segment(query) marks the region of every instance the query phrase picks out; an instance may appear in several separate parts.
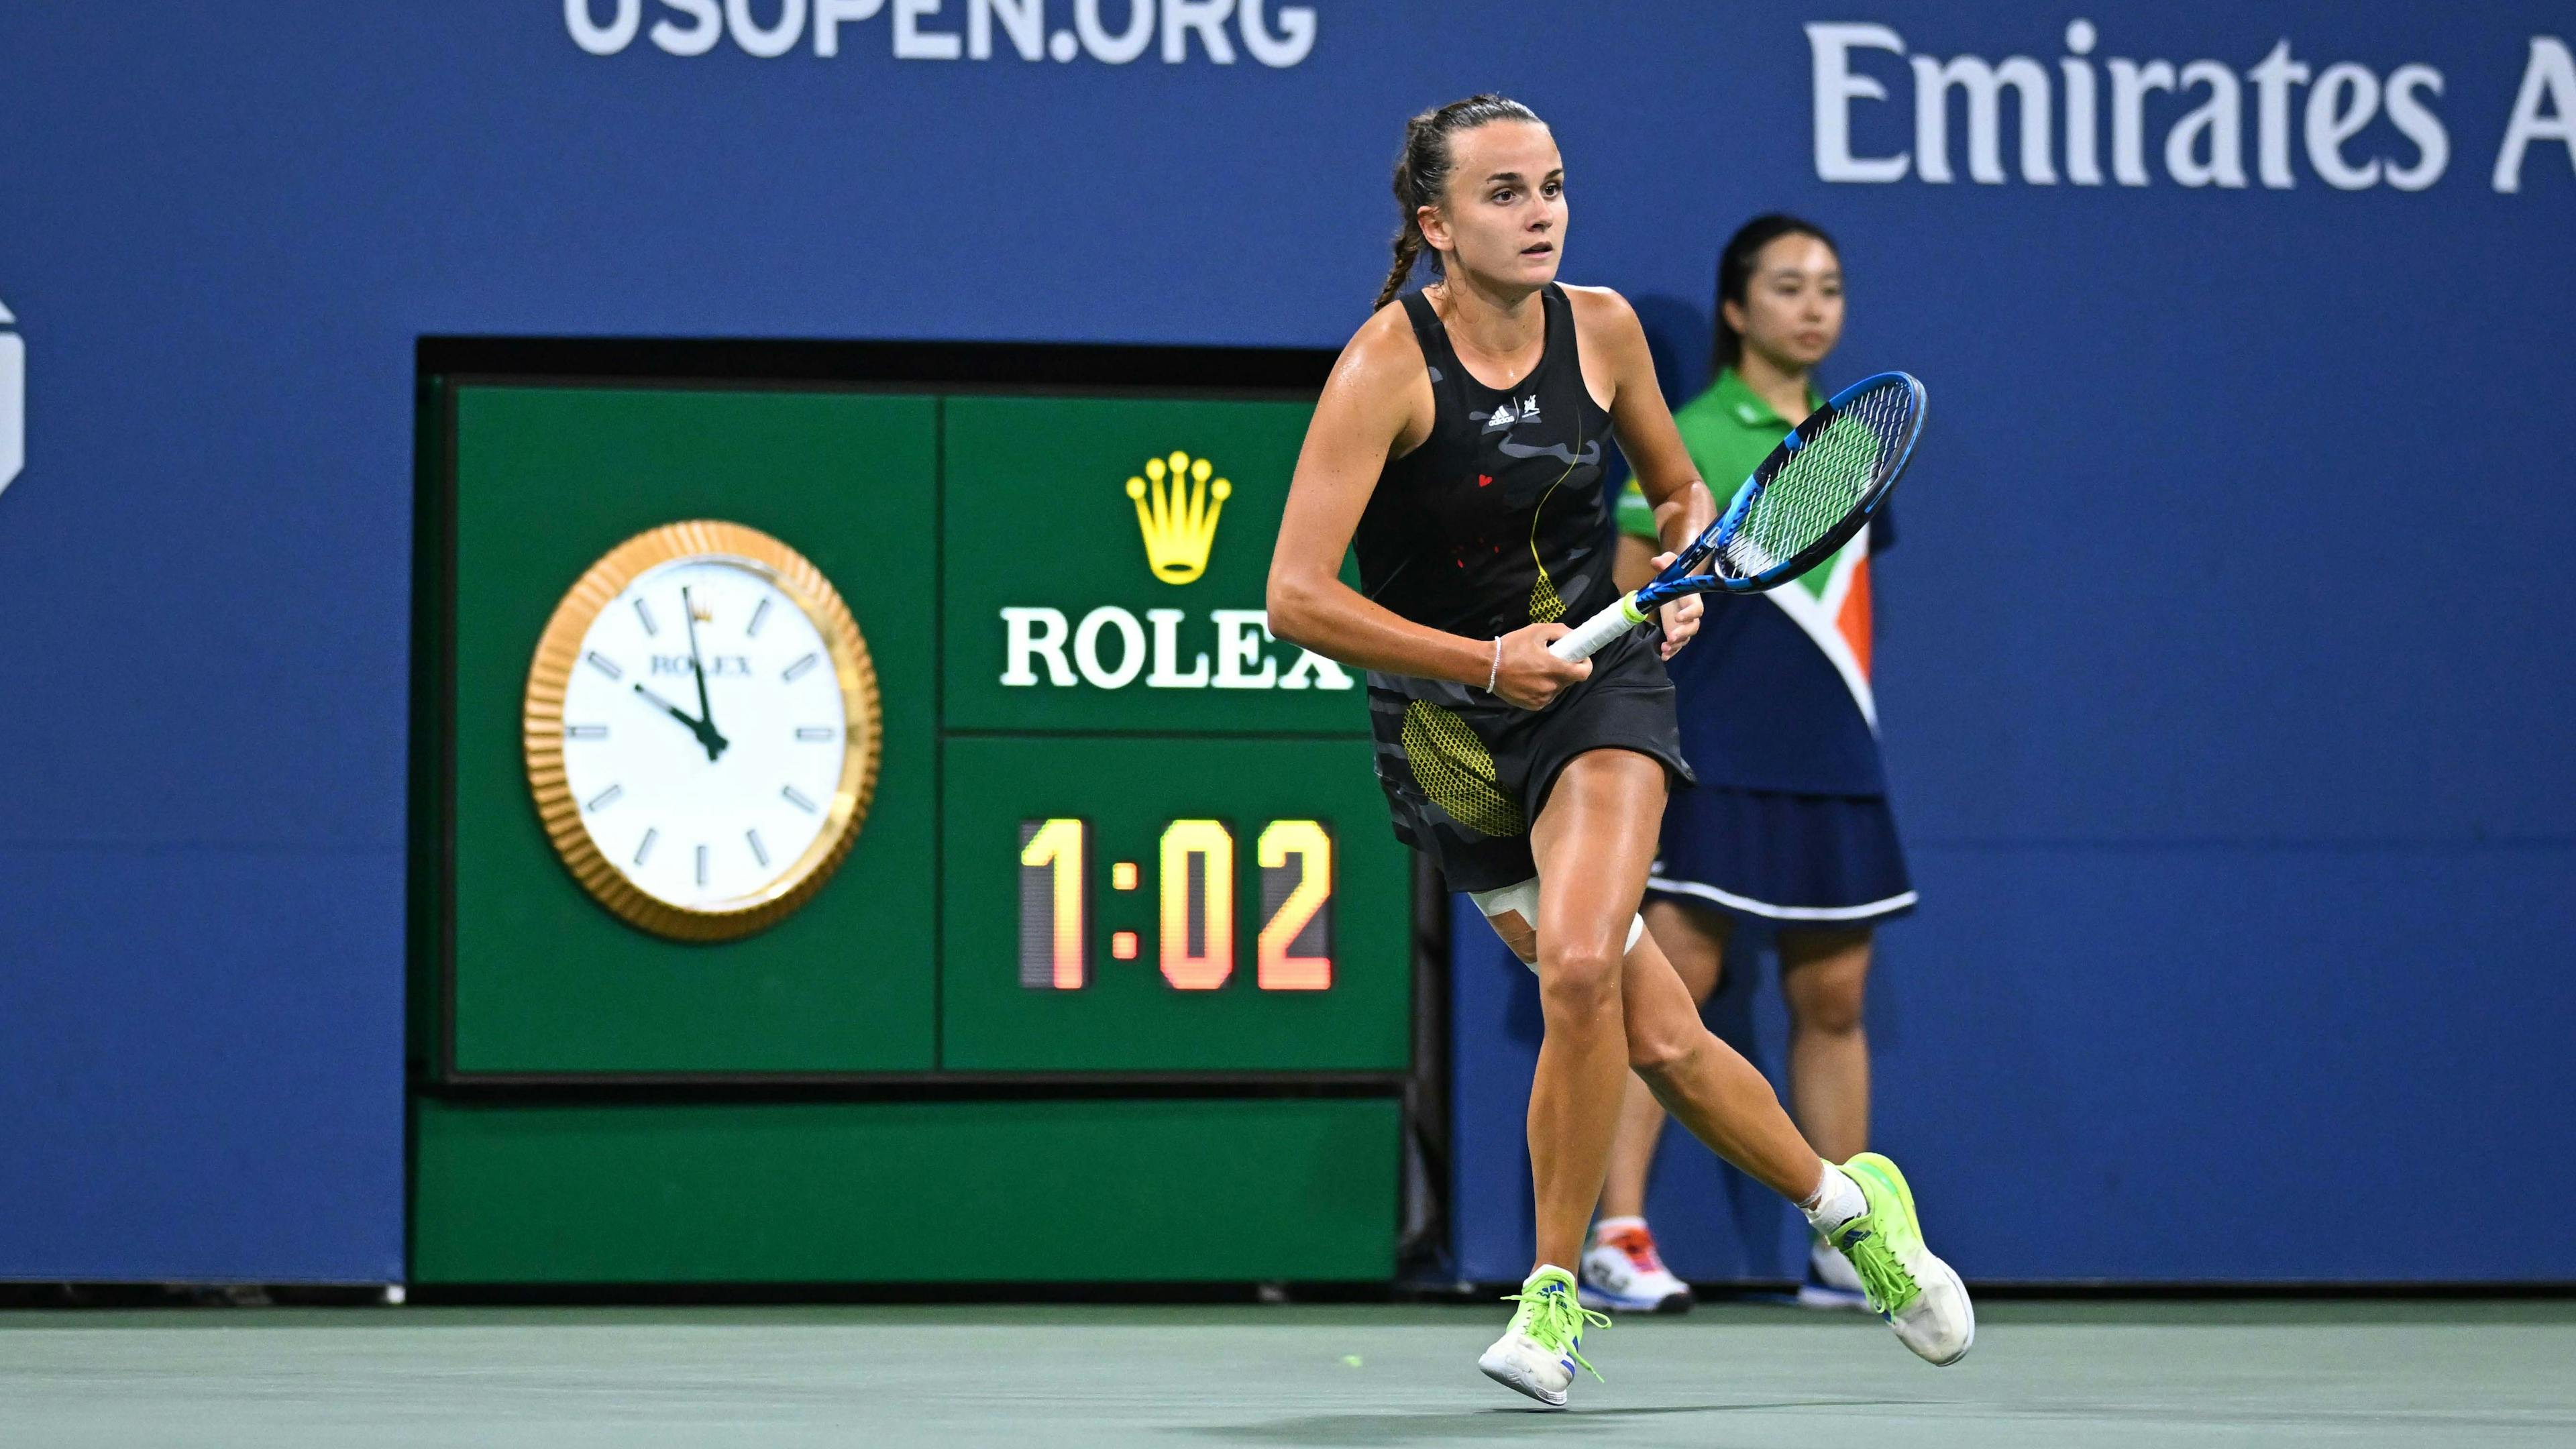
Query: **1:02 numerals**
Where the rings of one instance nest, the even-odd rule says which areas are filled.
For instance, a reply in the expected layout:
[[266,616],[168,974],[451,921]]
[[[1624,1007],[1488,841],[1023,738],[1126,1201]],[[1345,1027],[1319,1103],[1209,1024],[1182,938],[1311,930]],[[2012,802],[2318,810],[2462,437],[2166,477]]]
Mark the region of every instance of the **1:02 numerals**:
[[[1224,821],[1186,818],[1166,825],[1157,849],[1157,957],[1161,975],[1175,990],[1206,991],[1223,986],[1235,972],[1235,837]],[[1331,909],[1335,850],[1329,830],[1319,820],[1293,819],[1268,821],[1255,841],[1262,923],[1256,939],[1255,984],[1264,991],[1323,991],[1332,987]],[[1030,990],[1080,990],[1090,982],[1090,824],[1078,817],[1020,821],[1019,981]],[[1140,889],[1137,865],[1121,861],[1110,872],[1113,891]],[[1140,954],[1134,933],[1121,931],[1113,937],[1112,956],[1125,961]]]

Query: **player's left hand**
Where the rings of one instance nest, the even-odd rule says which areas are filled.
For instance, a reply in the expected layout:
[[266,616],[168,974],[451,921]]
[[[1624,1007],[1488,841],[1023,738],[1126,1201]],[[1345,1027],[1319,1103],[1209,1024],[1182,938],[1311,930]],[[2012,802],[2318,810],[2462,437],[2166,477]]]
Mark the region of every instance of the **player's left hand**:
[[[1659,622],[1664,638],[1659,650],[1659,657],[1669,660],[1695,635],[1700,625],[1703,608],[1702,598],[1697,594],[1685,596],[1662,605],[1659,610]],[[1651,566],[1658,572],[1670,565],[1678,555],[1668,551],[1655,556]]]

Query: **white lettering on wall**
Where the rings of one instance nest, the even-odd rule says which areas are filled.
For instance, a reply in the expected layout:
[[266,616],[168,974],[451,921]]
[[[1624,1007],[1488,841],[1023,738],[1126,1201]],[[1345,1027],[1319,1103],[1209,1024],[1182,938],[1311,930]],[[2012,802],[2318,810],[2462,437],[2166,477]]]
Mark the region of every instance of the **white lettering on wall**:
[[1187,60],[1188,36],[1195,33],[1209,58],[1217,64],[1232,65],[1236,60],[1234,50],[1221,26],[1234,7],[1235,0],[1162,0],[1162,60],[1169,64],[1179,64]]
[[2576,62],[2562,38],[2537,35],[2531,39],[2528,61],[2492,174],[2492,188],[2499,193],[2519,193],[2524,157],[2533,140],[2556,140],[2566,148],[2572,170],[2576,168]]
[[2408,64],[2391,73],[2383,96],[2390,121],[2419,148],[2417,164],[2402,168],[2392,160],[2383,175],[2390,185],[2401,190],[2423,190],[2438,181],[2449,162],[2449,138],[2438,118],[2418,96],[2420,90],[2439,97],[2444,83],[2440,72],[2421,64]]
[[[811,30],[813,56],[827,60],[841,56],[844,28],[886,16],[888,48],[901,61],[991,60],[996,57],[995,30],[1007,38],[1007,53],[1024,62],[1092,60],[1111,65],[1129,65],[1157,48],[1164,64],[1237,64],[1237,43],[1265,68],[1297,67],[1312,54],[1320,25],[1312,5],[1271,6],[1268,0],[955,0],[827,0],[649,0],[658,14],[648,30],[644,25],[647,0],[562,0],[566,32],[581,52],[611,57],[627,51],[642,32],[664,54],[692,58],[710,53],[728,34],[743,53],[766,60],[787,57]],[[1048,25],[1051,5],[1058,25]]]
[[873,18],[882,8],[884,0],[814,0],[814,53],[821,58],[836,58],[839,53],[839,28],[846,23],[858,23]]
[[613,18],[604,26],[595,23],[591,0],[565,0],[565,16],[568,32],[579,47],[591,55],[614,55],[632,43],[640,27],[643,0],[613,0]]
[[987,60],[992,54],[991,31],[997,19],[1021,60],[1035,61],[1043,55],[1045,41],[1044,0],[969,0],[966,54],[972,60]]
[[1292,67],[1303,61],[1313,48],[1317,32],[1316,10],[1307,6],[1283,6],[1278,14],[1279,32],[1274,35],[1267,28],[1263,16],[1264,0],[1239,0],[1239,28],[1245,45],[1259,63],[1270,68]]
[[2378,183],[2381,166],[2376,158],[2356,166],[2343,156],[2343,143],[2370,123],[2377,113],[2381,89],[2377,77],[2366,68],[2352,63],[2341,63],[2328,67],[2317,79],[2308,97],[2305,121],[2306,148],[2310,165],[2329,185],[2346,190],[2366,189]]
[[1140,57],[1153,40],[1155,28],[1155,0],[1124,0],[1129,12],[1127,28],[1122,32],[1110,32],[1102,18],[1102,0],[1074,0],[1074,27],[1084,51],[1094,59],[1112,65],[1126,64]]
[[2169,62],[2157,60],[2142,66],[2129,58],[2114,58],[2108,61],[2112,82],[2113,174],[2122,186],[2144,186],[2151,183],[2143,162],[2143,144],[2145,97],[2149,91],[2172,91],[2176,82],[2176,72]]
[[2293,58],[2289,41],[2284,37],[2248,74],[2255,84],[2257,97],[2258,172],[2265,187],[2288,190],[2296,185],[2289,154],[2288,119],[2291,89],[2310,81],[2311,69]]
[[1186,616],[1180,609],[1148,609],[1147,617],[1152,625],[1154,642],[1154,669],[1146,681],[1148,688],[1206,688],[1209,680],[1209,657],[1203,652],[1196,654],[1193,667],[1185,673],[1178,668],[1179,649],[1178,632]]
[[2248,182],[2242,163],[2241,91],[2236,73],[2216,62],[2204,60],[2188,63],[2179,73],[2178,89],[2184,92],[2206,87],[2208,98],[2177,122],[2166,136],[2165,167],[2177,183],[2191,188],[2214,184],[2227,188],[2243,188]]
[[[1265,647],[1270,638],[1265,611],[1257,609],[1221,609],[1212,611],[1212,618],[1217,628],[1218,664],[1216,687],[1227,689],[1273,689],[1276,665],[1268,658]],[[1248,671],[1245,666],[1258,663],[1258,673]]]
[[0,305],[0,490],[4,490],[22,472],[25,456],[25,400],[26,354],[24,338],[11,328],[16,319],[5,305]]
[[1853,49],[1872,49],[1904,54],[1903,42],[1890,27],[1868,24],[1809,24],[1804,28],[1811,44],[1815,163],[1819,179],[1836,182],[1876,183],[1897,181],[1905,175],[1910,159],[1906,153],[1876,158],[1855,158],[1850,149],[1850,104],[1855,100],[1885,101],[1889,95],[1883,82],[1851,71]]
[[[2282,36],[2251,64],[2094,54],[2102,38],[2092,20],[2069,21],[2054,72],[2037,57],[1919,54],[1890,26],[1863,21],[1805,25],[1811,52],[1814,162],[1819,179],[1845,183],[1954,182],[1958,163],[1975,183],[2099,186],[2107,179],[2102,151],[2107,129],[2108,179],[2128,188],[2167,182],[2189,188],[2289,190],[2298,186],[2297,161],[2332,189],[2420,191],[2437,183],[2450,165],[2451,139],[2435,103],[2446,94],[2443,72],[2416,61],[2381,71],[2352,60],[2311,67]],[[2517,190],[2528,145],[2535,139],[2562,142],[2576,168],[2576,60],[2556,36],[2531,40],[2531,55],[2493,175],[2498,191]],[[1855,120],[1875,115],[1863,103],[1892,102],[1893,119],[1912,112],[1912,148],[1890,154],[1859,154]],[[2018,134],[2013,164],[2006,163],[2005,126]],[[1892,93],[1895,85],[1911,86],[1911,105]],[[2295,153],[2292,136],[2294,101],[2299,129]]]
[[962,54],[963,40],[957,33],[924,29],[924,23],[938,16],[945,0],[892,0],[893,55],[898,59],[955,60]]
[[2067,177],[2075,185],[2096,186],[2103,184],[2096,146],[2096,76],[2086,59],[2098,40],[2092,23],[2079,18],[2068,25],[2065,39],[2070,55],[2059,62],[2066,94],[2065,151]]
[[1060,610],[1042,607],[1005,607],[1000,610],[1006,632],[1006,668],[999,681],[1006,686],[1033,686],[1039,681],[1030,666],[1033,661],[1044,660],[1049,684],[1069,688],[1076,680],[1065,653],[1067,619]]
[[2025,180],[2048,185],[2057,180],[2050,158],[2051,89],[2047,73],[2031,58],[2014,55],[1996,67],[1966,55],[1945,64],[1924,56],[1911,58],[1916,84],[1916,168],[1922,181],[1945,184],[1953,179],[1948,164],[1947,123],[1948,95],[1954,85],[1966,95],[1970,176],[1981,184],[2002,184],[2006,179],[1999,155],[2000,91],[2007,85],[2016,89],[2021,135],[2021,163]]
[[774,0],[779,12],[776,21],[765,28],[759,25],[752,13],[752,0],[726,0],[726,16],[729,31],[738,47],[755,58],[776,58],[794,48],[803,35],[807,12],[807,0]]
[[1189,617],[1179,609],[1147,609],[1143,624],[1127,609],[1112,605],[1093,609],[1069,632],[1066,612],[1051,607],[1004,607],[999,611],[1004,627],[1004,669],[998,681],[1006,687],[1075,687],[1078,681],[1099,689],[1124,689],[1142,674],[1145,687],[1154,689],[1305,690],[1341,691],[1356,688],[1356,679],[1333,661],[1302,649],[1284,672],[1269,649],[1276,641],[1261,609],[1214,609],[1206,617],[1214,635],[1215,653],[1186,648],[1182,635]]
[[723,21],[716,0],[659,0],[665,8],[692,17],[697,23],[692,27],[684,28],[677,25],[667,16],[657,21],[650,32],[653,43],[668,54],[685,57],[704,55],[714,48],[723,35]]
[[[1147,661],[1146,634],[1134,615],[1116,605],[1104,605],[1087,613],[1075,632],[1074,659],[1085,681],[1097,688],[1112,690],[1122,688],[1142,672]],[[1120,638],[1121,649],[1117,665],[1103,664],[1099,647],[1104,634],[1114,629]]]

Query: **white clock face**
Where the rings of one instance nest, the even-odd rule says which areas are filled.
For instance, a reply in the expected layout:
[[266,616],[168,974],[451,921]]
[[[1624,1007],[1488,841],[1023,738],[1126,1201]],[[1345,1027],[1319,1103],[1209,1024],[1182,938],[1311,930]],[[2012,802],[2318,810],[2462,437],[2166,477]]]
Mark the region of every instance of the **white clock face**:
[[849,719],[828,645],[816,625],[764,567],[741,560],[703,556],[676,560],[643,573],[599,613],[582,640],[563,699],[563,760],[567,787],[602,858],[646,894],[673,907],[710,912],[743,906],[787,881],[826,827],[842,776]]

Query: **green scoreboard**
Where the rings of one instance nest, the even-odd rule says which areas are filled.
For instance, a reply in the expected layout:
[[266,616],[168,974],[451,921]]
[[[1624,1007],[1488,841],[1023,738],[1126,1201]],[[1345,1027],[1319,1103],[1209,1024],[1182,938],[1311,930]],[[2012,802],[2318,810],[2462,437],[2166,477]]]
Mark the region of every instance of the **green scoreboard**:
[[[1412,1065],[1411,863],[1385,824],[1357,675],[1268,635],[1261,606],[1269,553],[1312,399],[1319,359],[1056,350],[1041,382],[1013,384],[1011,351],[871,348],[848,381],[576,384],[507,367],[434,369],[423,378],[413,768],[414,1279],[424,1282],[1384,1278],[1394,1262],[1399,1086]],[[746,736],[724,768],[775,813],[751,691],[815,667],[751,611],[684,595],[590,587],[629,539],[684,523],[730,524],[776,541],[836,591],[863,642],[865,698],[843,733],[874,769],[846,806],[846,852],[792,909],[730,939],[689,939],[612,910],[562,853],[578,837],[608,879],[693,845],[698,885],[762,841],[648,811],[711,789],[718,749],[626,697]],[[552,621],[582,600],[635,639],[562,656],[631,712],[576,725],[577,702],[547,714],[532,668]],[[536,737],[551,729],[576,788],[549,809]],[[982,1257],[910,1252],[913,1232],[994,1245]],[[621,765],[583,764],[616,730]],[[796,738],[835,750],[843,736],[800,724]],[[658,627],[685,610],[688,654]]]

